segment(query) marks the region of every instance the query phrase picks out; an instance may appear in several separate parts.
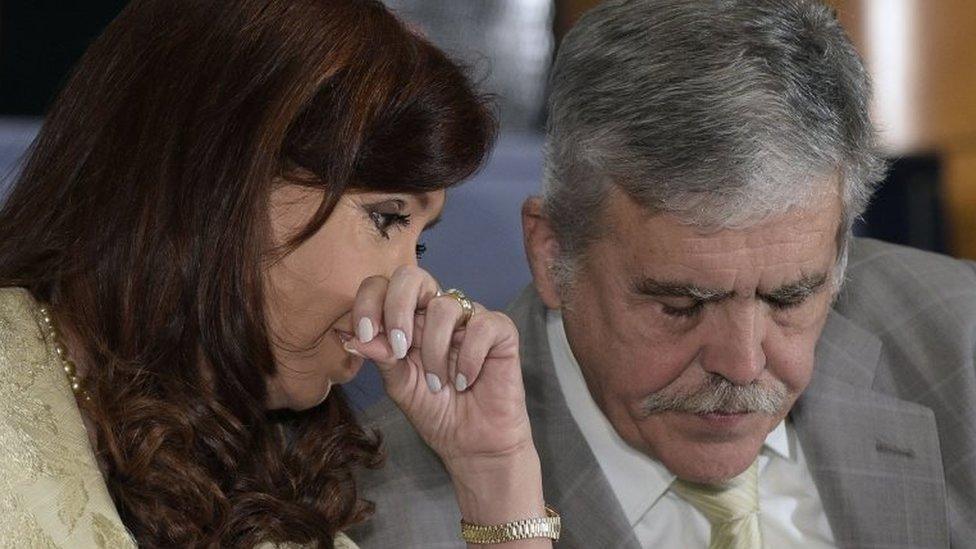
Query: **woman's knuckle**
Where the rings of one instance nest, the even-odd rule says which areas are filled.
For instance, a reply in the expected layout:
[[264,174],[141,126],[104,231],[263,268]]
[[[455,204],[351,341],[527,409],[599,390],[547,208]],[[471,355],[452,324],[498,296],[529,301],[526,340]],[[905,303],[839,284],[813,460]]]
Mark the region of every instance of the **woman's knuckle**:
[[440,297],[434,297],[428,304],[427,308],[429,314],[436,316],[444,316],[451,313],[451,307],[455,306],[450,298]]
[[388,279],[381,275],[372,275],[364,279],[362,286],[372,286],[381,285],[387,283]]
[[496,314],[498,317],[499,324],[503,331],[508,332],[512,332],[517,333],[518,329],[513,319],[512,319],[507,315],[498,311]]
[[394,278],[413,280],[421,278],[423,271],[418,267],[411,265],[402,265],[395,270],[394,274]]
[[479,336],[483,336],[490,335],[494,329],[493,326],[493,319],[488,315],[474,315],[469,320],[467,326],[468,333],[473,333]]
[[505,316],[495,311],[487,311],[482,315],[480,315],[485,323],[493,329],[499,329],[505,327]]

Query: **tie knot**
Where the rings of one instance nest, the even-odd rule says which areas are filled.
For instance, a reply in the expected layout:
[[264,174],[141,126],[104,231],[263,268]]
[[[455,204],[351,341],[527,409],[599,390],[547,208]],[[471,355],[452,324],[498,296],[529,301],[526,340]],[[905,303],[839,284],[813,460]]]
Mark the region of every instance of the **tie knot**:
[[698,484],[678,479],[672,484],[672,490],[703,514],[714,527],[745,518],[758,512],[759,508],[758,493],[758,465],[755,461],[745,472],[723,484],[717,485]]

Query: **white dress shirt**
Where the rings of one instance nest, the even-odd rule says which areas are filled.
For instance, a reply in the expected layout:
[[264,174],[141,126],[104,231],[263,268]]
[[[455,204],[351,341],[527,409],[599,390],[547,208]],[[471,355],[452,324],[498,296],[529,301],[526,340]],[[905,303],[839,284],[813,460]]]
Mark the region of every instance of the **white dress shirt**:
[[[549,310],[547,322],[548,339],[559,384],[574,419],[598,461],[640,544],[646,548],[682,548],[709,547],[710,526],[706,518],[689,504],[668,489],[675,477],[665,467],[645,454],[632,448],[621,439],[591,397],[566,337],[560,312]],[[803,453],[789,422],[781,422],[767,437],[759,457],[760,526],[765,547],[834,548],[835,544],[817,489],[807,468]]]

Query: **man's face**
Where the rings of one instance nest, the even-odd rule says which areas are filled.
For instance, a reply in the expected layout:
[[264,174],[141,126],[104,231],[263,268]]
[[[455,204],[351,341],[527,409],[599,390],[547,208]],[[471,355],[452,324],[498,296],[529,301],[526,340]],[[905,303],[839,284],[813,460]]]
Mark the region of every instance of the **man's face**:
[[610,231],[591,247],[573,286],[560,294],[567,336],[592,396],[623,439],[663,464],[678,477],[698,482],[717,483],[739,474],[754,461],[768,433],[783,419],[810,379],[814,363],[814,350],[832,302],[832,278],[837,256],[836,237],[840,220],[840,203],[835,194],[821,199],[808,210],[788,212],[751,228],[705,232],[665,214],[652,215],[621,193],[614,192],[604,216]]

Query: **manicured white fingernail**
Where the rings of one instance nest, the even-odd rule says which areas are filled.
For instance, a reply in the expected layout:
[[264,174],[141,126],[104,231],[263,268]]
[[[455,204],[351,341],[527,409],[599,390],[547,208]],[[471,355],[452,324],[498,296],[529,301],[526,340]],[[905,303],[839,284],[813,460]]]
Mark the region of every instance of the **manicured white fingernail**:
[[399,329],[392,329],[389,334],[389,341],[396,359],[402,359],[406,357],[408,349],[407,339],[405,334],[406,333]]
[[364,355],[355,349],[351,347],[349,343],[344,343],[343,346],[344,350],[348,353],[358,357],[365,358],[366,358]]
[[439,378],[435,374],[431,373],[426,373],[425,377],[428,385],[432,393],[437,393],[442,389],[442,384]]
[[466,377],[463,373],[458,373],[455,380],[455,387],[458,392],[462,392],[467,389],[468,385],[468,381]]
[[357,328],[357,338],[363,343],[367,343],[373,340],[375,336],[375,331],[371,320],[367,317],[360,318]]

